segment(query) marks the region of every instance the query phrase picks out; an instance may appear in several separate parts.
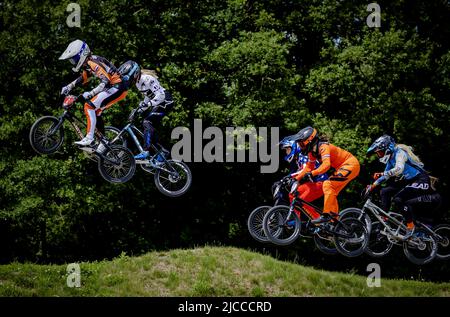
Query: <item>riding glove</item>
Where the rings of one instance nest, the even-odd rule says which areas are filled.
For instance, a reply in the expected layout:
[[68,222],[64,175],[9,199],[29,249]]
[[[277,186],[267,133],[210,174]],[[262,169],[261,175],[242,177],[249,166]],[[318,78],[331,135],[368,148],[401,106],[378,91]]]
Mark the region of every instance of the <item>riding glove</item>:
[[61,90],[61,95],[68,95],[70,92],[72,88],[73,87],[69,84],[70,85],[64,86]]

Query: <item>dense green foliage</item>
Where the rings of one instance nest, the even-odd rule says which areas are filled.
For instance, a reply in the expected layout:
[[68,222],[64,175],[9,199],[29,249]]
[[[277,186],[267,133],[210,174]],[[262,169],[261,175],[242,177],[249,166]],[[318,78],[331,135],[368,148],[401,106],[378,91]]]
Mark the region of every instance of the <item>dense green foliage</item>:
[[[70,63],[57,60],[69,42],[77,38],[86,40],[95,54],[104,56],[117,65],[129,59],[134,59],[146,67],[158,69],[164,86],[173,92],[177,107],[163,122],[162,138],[168,145],[171,127],[192,125],[194,117],[203,119],[204,125],[233,126],[280,126],[283,135],[295,132],[306,124],[313,124],[330,137],[332,142],[353,152],[363,165],[361,176],[340,196],[341,207],[360,205],[358,193],[368,181],[368,175],[384,167],[364,155],[369,143],[382,133],[391,133],[399,141],[413,146],[430,171],[441,178],[440,189],[444,197],[449,197],[450,111],[450,7],[442,0],[419,1],[413,0],[379,1],[382,11],[382,28],[376,29],[366,27],[366,1],[309,0],[305,1],[275,0],[127,1],[111,0],[98,2],[81,0],[81,28],[69,28],[66,24],[66,2],[22,0],[0,2],[0,137],[2,154],[0,160],[0,256],[2,262],[17,260],[60,262],[76,259],[99,259],[116,256],[122,252],[139,254],[150,250],[218,242],[243,246],[253,245],[246,231],[245,223],[248,213],[255,207],[270,200],[270,185],[283,174],[259,174],[259,164],[191,164],[194,177],[193,188],[185,197],[167,200],[154,188],[153,179],[138,169],[135,177],[125,185],[111,185],[101,179],[94,164],[71,146],[75,136],[67,129],[65,146],[59,153],[47,157],[37,155],[29,146],[28,135],[32,123],[40,116],[61,113],[59,91],[63,85],[74,79]],[[347,261],[323,257],[312,251],[310,246],[300,242],[297,247],[281,251],[288,256],[298,253],[301,261],[330,268],[354,266],[356,270],[364,270],[367,259]],[[386,260],[393,275],[448,279],[448,269],[437,264],[424,273],[410,266],[402,256]],[[122,127],[129,111],[140,99],[134,90],[123,102],[104,113],[106,123]]]

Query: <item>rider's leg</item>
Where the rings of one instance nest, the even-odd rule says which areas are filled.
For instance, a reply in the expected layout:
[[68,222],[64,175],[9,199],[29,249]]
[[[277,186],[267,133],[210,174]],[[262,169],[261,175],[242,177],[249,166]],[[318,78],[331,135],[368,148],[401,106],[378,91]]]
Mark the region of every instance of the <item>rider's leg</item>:
[[408,200],[404,202],[404,209],[405,221],[408,223],[412,223],[419,217],[424,218],[433,222],[434,222],[435,215],[432,213],[440,207],[441,203],[441,196],[437,193],[423,195],[415,198],[413,198]]
[[389,211],[391,206],[392,197],[393,197],[403,188],[394,182],[390,182],[386,187],[382,188],[380,193],[381,195],[381,208],[385,211]]
[[103,117],[102,118],[101,114],[96,114],[97,118],[97,122],[96,126],[98,131],[103,135],[105,134],[105,127]]
[[135,159],[144,159],[148,158],[149,154],[149,151],[152,143],[155,144],[156,142],[156,131],[154,127],[154,126],[160,122],[164,114],[164,113],[159,112],[163,115],[154,116],[151,111],[143,121],[144,135],[144,137],[143,152],[135,156]]
[[[116,90],[111,90],[111,94],[105,98],[103,100],[100,104],[100,105],[101,106],[96,109],[97,121],[97,128],[103,136],[105,133],[103,116],[102,118],[102,112],[107,109],[111,107],[114,104],[124,99],[127,95],[128,91],[122,89],[118,89]],[[104,145],[100,143],[96,150],[99,153],[103,152],[105,149]]]
[[149,151],[151,143],[152,143],[152,138],[154,138],[155,134],[155,129],[153,125],[152,118],[153,117],[149,116],[145,118],[143,122],[144,132],[144,143],[143,148],[145,151]]
[[122,100],[127,96],[128,91],[120,87],[118,88],[112,87],[106,91],[106,96],[101,102],[97,99],[95,103],[99,105],[97,113],[99,117],[103,111],[108,109],[113,105]]
[[324,207],[324,212],[328,213],[332,212],[337,214],[339,210],[338,202],[337,197],[339,193],[348,183],[359,175],[360,167],[359,162],[355,159],[351,159],[345,163],[335,171],[331,177],[323,183],[323,191],[325,196]]
[[96,124],[96,119],[95,108],[90,105],[91,104],[85,103],[84,107],[84,111],[87,121],[86,135],[82,140],[74,142],[75,144],[83,146],[91,145],[93,143],[94,139],[94,132]]
[[[315,183],[310,182],[299,185],[298,190],[300,194],[300,198],[307,202],[311,202],[323,196],[322,182],[317,182]],[[303,206],[305,210],[312,218],[313,219],[319,218],[320,214],[316,212],[314,208],[313,208],[309,206],[305,205]]]
[[393,199],[393,203],[404,213],[405,218],[408,228],[413,229],[414,227],[412,216],[411,206],[406,206],[406,202],[417,197],[428,194],[431,192],[430,180],[428,174],[422,173],[424,174],[420,174],[412,180],[410,182],[407,186],[395,195]]
[[324,215],[317,220],[317,223],[323,222],[328,220],[329,216],[325,215],[331,213],[338,214],[339,208],[337,197],[339,193],[348,183],[359,175],[360,167],[358,160],[355,158],[351,158],[338,168],[329,179],[323,182],[324,202],[324,210],[323,208]]
[[96,126],[97,120],[97,115],[100,115],[102,111],[108,108],[113,104],[125,98],[127,91],[114,87],[113,87],[101,92],[85,104],[84,108],[87,119],[87,132],[86,137],[82,140],[74,143],[81,145],[88,145],[92,143],[94,139],[94,134]]

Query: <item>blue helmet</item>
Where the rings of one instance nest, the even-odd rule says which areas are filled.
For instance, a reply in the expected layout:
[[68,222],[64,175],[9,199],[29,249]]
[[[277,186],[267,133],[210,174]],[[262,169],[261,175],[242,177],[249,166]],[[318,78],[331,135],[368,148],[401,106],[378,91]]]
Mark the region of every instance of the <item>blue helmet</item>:
[[291,148],[290,152],[284,157],[284,160],[288,161],[286,162],[291,162],[295,156],[299,154],[301,151],[301,150],[297,144],[297,142],[291,137],[293,136],[288,136],[281,140],[279,144],[281,148],[282,149]]
[[367,151],[367,155],[373,152],[377,154],[379,161],[385,164],[386,164],[389,159],[395,148],[395,141],[391,136],[387,135],[384,135],[375,140],[375,141],[369,148]]

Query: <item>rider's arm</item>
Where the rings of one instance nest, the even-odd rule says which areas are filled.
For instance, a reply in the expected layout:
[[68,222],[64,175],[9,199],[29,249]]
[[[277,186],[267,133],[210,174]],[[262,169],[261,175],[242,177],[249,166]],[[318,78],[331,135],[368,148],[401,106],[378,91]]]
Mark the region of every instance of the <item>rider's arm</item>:
[[[331,167],[330,148],[329,144],[321,144],[319,148],[319,153],[322,160],[322,162],[320,166],[315,169],[311,172],[312,176],[314,177],[318,175],[326,173]],[[311,163],[314,167],[315,161]]]
[[88,72],[85,69],[80,76],[76,79],[70,83],[66,86],[69,90],[69,91],[73,89],[76,86],[80,84],[80,83],[84,85],[88,82],[89,76]]
[[105,89],[106,85],[110,82],[107,71],[100,65],[92,61],[89,61],[88,64],[95,76],[101,80],[100,84],[89,92],[91,96],[95,96],[96,95]]
[[403,172],[407,161],[407,157],[406,152],[400,150],[396,153],[395,160],[395,166],[392,168],[387,167],[382,176],[375,181],[374,184],[376,185],[380,184],[385,181],[392,177],[396,176],[400,176]]
[[314,169],[315,165],[315,163],[314,163],[316,160],[312,154],[313,153],[309,153],[308,156],[308,160],[306,164],[304,164],[303,168],[298,172],[291,175],[297,180],[301,180],[304,177],[306,173],[310,172]]
[[375,186],[376,186],[386,181],[387,180],[389,179],[385,176],[382,176],[378,178],[373,184]]
[[397,176],[401,175],[403,172],[408,158],[406,152],[402,150],[400,150],[396,153],[395,160],[395,166],[391,169],[384,172],[383,175],[388,177]]
[[143,83],[143,87],[140,89],[145,96],[144,101],[145,105],[142,110],[147,110],[150,106],[155,107],[159,105],[165,101],[165,93],[160,85],[158,80],[152,76],[147,75]]
[[89,92],[91,96],[95,96],[96,95],[105,89],[107,82],[102,81],[100,84]]
[[148,106],[152,106],[155,107],[161,104],[165,99],[165,94],[163,90],[161,89],[160,89],[155,92],[154,91],[154,95],[152,99],[146,95],[144,99],[144,101]]

